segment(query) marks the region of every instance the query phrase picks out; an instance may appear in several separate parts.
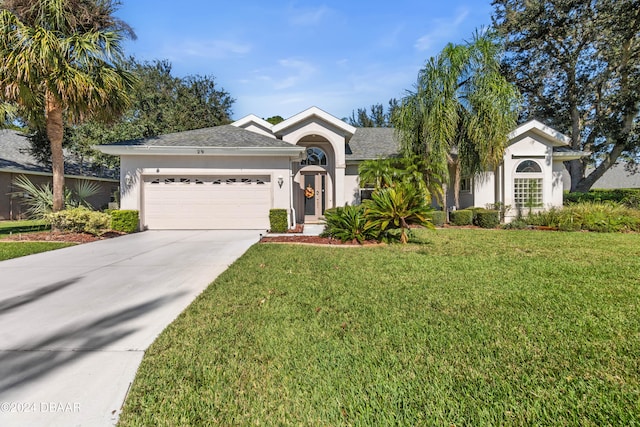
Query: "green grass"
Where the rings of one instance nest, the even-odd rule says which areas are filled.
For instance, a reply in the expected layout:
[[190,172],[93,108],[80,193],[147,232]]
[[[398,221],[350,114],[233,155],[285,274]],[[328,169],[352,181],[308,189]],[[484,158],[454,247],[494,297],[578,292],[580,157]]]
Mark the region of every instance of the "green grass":
[[[69,243],[49,242],[21,242],[0,242],[0,261],[24,256],[57,249],[73,245]],[[22,220],[20,221],[0,221],[0,239],[9,235],[14,234],[26,233],[46,230],[50,230],[50,225],[46,222],[42,220]]]
[[158,338],[145,355],[121,417],[122,426],[235,425],[343,425],[366,426],[397,425],[477,426],[520,425],[640,426],[640,235],[486,230],[441,230],[420,232],[420,244],[371,248],[331,248],[257,244],[224,273]]
[[5,235],[38,231],[49,230],[50,226],[46,221],[42,220],[21,220],[19,221],[0,221],[0,238]]
[[49,242],[0,242],[0,261],[48,251],[62,248],[74,245],[73,243]]

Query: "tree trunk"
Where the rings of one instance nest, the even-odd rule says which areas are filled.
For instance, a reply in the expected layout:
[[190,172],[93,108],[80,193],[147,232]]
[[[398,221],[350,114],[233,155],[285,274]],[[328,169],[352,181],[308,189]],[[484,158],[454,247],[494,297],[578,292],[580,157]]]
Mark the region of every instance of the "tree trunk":
[[461,176],[461,171],[460,160],[458,159],[453,163],[454,173],[454,184],[453,182],[454,188],[454,205],[456,209],[460,209],[460,204],[459,200],[460,196]]
[[571,182],[570,191],[573,192],[577,191],[578,185],[583,179],[584,169],[584,165],[581,159],[573,160],[565,163],[567,165],[567,169],[569,173]]
[[[611,151],[599,165],[598,167],[587,176],[579,181],[576,186],[575,191],[584,193],[588,192],[598,179],[612,166],[613,166],[621,154],[624,150],[624,144],[616,143]],[[573,177],[572,179],[572,188],[573,186]],[[571,191],[574,191],[573,187]]]
[[63,116],[62,109],[51,93],[47,91],[45,100],[46,108],[46,131],[51,147],[52,158],[53,188],[53,211],[55,212],[64,209],[64,162],[62,145],[64,133]]

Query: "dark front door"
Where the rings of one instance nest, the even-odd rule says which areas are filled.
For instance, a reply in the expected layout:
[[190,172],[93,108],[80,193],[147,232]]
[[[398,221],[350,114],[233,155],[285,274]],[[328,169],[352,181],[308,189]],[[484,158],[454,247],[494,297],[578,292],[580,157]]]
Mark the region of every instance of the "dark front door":
[[313,222],[317,222],[323,214],[325,209],[325,199],[326,174],[321,174],[304,175],[304,187],[303,191],[304,195],[304,203],[305,223]]

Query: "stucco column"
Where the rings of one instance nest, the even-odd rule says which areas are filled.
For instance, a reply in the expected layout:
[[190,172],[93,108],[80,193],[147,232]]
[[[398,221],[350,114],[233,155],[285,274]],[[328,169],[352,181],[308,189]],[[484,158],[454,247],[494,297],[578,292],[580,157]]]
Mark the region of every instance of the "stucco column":
[[342,164],[343,165],[337,165],[335,171],[335,195],[334,206],[343,206],[349,201],[345,199],[345,185],[346,165]]

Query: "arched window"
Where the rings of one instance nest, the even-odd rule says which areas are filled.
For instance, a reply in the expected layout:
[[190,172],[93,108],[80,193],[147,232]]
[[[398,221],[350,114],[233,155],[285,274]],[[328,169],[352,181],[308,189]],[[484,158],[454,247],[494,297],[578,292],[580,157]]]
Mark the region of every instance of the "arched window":
[[532,160],[524,160],[517,166],[516,173],[541,173],[542,171],[540,165],[536,162]]
[[533,160],[523,160],[516,168],[516,175],[514,178],[514,201],[517,208],[528,208],[530,209],[543,207],[543,185],[542,170],[539,164]]
[[325,152],[321,148],[317,147],[308,147],[306,151],[307,157],[305,160],[301,161],[301,165],[305,166],[310,165],[316,165],[327,166],[327,157]]

